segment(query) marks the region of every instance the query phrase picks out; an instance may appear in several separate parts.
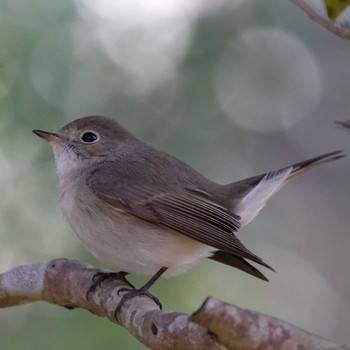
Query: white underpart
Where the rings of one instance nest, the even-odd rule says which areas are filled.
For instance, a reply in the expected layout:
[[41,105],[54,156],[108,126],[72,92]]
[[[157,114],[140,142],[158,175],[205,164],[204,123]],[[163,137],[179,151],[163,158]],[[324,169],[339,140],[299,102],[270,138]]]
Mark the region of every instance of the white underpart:
[[276,193],[284,184],[289,175],[293,171],[293,167],[288,168],[267,173],[257,185],[245,196],[235,208],[235,213],[241,217],[241,225],[244,226],[254,219],[258,214],[260,210],[264,207],[268,199]]

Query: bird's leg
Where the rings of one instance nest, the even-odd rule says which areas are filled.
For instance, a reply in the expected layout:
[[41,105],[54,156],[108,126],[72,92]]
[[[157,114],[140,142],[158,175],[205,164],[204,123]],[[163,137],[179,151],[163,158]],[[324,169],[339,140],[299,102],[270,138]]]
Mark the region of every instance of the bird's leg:
[[115,312],[115,317],[118,321],[118,314],[126,301],[137,296],[144,295],[148,296],[149,297],[162,309],[162,305],[159,300],[159,299],[150,294],[148,291],[151,287],[167,269],[167,267],[163,267],[159,269],[155,275],[153,275],[149,281],[147,281],[145,285],[138,289],[129,290],[128,288],[121,288],[118,292],[118,294],[123,291],[128,290],[130,291],[124,295],[123,296],[117,306]]
[[109,279],[117,279],[121,280],[127,284],[132,288],[136,288],[124,277],[129,273],[122,271],[118,272],[96,272],[92,278],[93,283],[92,284],[88,290],[86,294],[86,298],[88,299],[90,293],[91,293],[95,290],[97,286],[101,286],[101,283]]

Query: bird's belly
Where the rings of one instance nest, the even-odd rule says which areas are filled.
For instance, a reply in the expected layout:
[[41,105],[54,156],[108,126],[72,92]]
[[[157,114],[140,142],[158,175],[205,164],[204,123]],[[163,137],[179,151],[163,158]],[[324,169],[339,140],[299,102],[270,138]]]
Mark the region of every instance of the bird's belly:
[[131,273],[152,275],[163,266],[169,268],[163,276],[173,276],[185,272],[198,262],[201,258],[211,256],[216,249],[203,244],[175,231],[116,210],[110,215],[105,214],[105,208],[98,208],[92,211],[82,207],[65,213],[69,223],[76,233],[78,237],[91,253],[100,260],[112,265],[117,269]]

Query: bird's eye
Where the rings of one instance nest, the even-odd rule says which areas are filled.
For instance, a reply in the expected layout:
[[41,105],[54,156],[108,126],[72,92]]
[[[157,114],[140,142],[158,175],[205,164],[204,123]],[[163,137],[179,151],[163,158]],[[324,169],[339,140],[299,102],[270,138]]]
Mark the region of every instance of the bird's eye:
[[91,131],[87,131],[82,134],[80,138],[85,143],[93,143],[97,141],[98,141],[99,138],[97,134]]

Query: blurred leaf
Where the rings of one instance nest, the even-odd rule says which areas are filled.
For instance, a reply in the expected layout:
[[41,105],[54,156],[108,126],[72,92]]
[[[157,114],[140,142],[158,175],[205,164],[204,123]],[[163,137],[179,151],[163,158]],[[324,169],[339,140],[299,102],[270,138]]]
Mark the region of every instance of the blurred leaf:
[[346,7],[350,5],[350,0],[325,0],[325,2],[327,10],[328,15],[330,19],[335,20],[338,16]]

